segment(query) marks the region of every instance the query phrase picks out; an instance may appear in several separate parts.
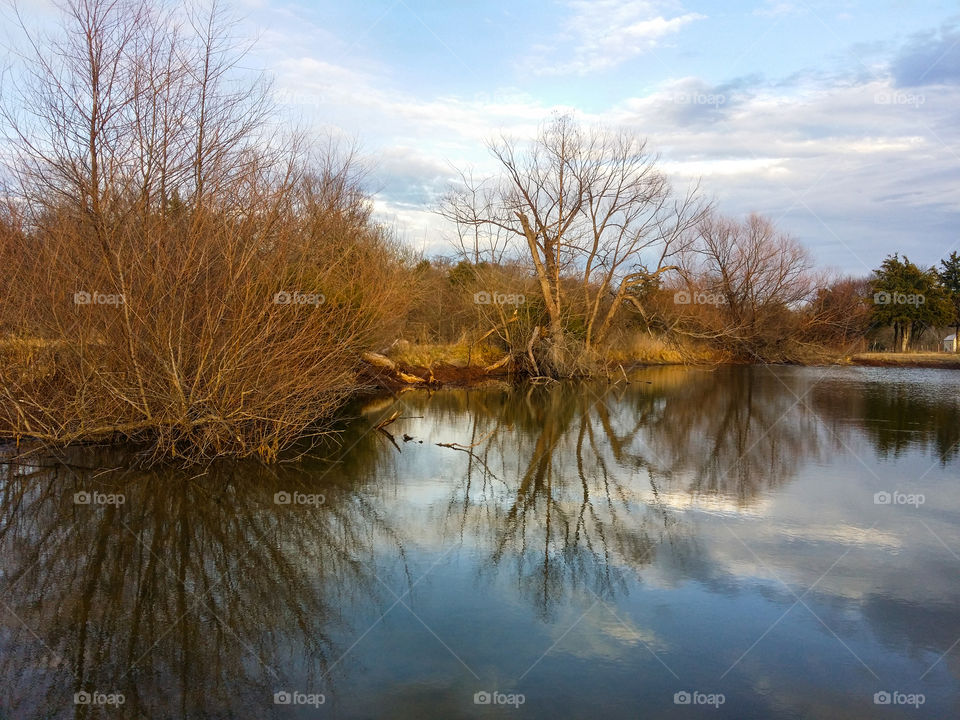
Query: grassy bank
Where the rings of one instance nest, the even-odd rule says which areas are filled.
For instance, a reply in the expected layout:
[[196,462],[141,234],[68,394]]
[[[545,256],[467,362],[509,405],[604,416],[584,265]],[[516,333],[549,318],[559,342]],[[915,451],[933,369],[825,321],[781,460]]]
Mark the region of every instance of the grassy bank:
[[854,355],[849,358],[850,364],[856,365],[880,367],[903,367],[926,368],[960,369],[960,356],[954,353],[936,352],[918,352],[916,353],[862,353]]

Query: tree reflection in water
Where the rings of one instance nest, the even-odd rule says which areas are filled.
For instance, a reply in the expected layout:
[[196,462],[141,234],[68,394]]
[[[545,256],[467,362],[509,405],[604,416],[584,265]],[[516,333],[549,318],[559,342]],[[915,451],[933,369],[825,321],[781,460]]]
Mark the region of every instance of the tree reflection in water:
[[896,376],[880,381],[851,382],[849,377],[828,378],[818,384],[811,396],[811,404],[839,435],[857,429],[866,436],[878,457],[885,459],[897,458],[912,449],[920,449],[936,457],[941,465],[945,465],[960,452],[960,399],[945,389],[954,371],[919,370],[920,373],[942,373],[944,384],[909,382],[913,375]]
[[465,471],[456,481],[443,520],[452,535],[485,537],[490,561],[483,571],[491,572],[509,563],[524,594],[546,615],[568,594],[582,588],[602,599],[625,587],[626,573],[637,573],[652,561],[663,542],[675,553],[695,552],[694,534],[675,509],[697,502],[740,509],[794,476],[800,463],[820,454],[826,432],[796,396],[803,388],[778,387],[753,374],[735,373],[730,377],[673,368],[643,373],[652,380],[617,385],[592,383],[533,386],[511,392],[474,390],[413,396],[406,400],[409,414],[433,417],[440,426],[453,417],[470,417],[470,433],[456,449],[465,454]]
[[[1,596],[5,613],[0,670],[6,705],[14,716],[141,717],[247,717],[250,707],[271,708],[274,691],[284,688],[327,688],[326,671],[343,651],[333,640],[331,631],[345,621],[341,610],[380,595],[371,567],[372,545],[378,539],[396,543],[395,534],[368,500],[338,473],[334,481],[316,482],[317,468],[220,464],[198,474],[168,471],[102,470],[125,462],[124,456],[76,452],[69,463],[5,464],[0,511]],[[123,708],[74,707],[73,693],[82,690],[124,693]],[[274,504],[275,492],[323,493],[326,502],[319,507]],[[123,505],[75,504],[74,492],[94,491],[125,496]],[[353,469],[369,476],[373,468],[361,468],[356,458],[376,459],[379,451],[360,448],[350,456]]]

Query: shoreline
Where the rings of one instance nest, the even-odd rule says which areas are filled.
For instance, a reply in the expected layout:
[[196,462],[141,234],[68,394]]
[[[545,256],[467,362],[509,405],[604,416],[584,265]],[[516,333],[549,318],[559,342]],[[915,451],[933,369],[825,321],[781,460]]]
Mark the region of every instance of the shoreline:
[[879,367],[945,369],[960,369],[960,354],[943,352],[895,353],[888,353],[876,352],[874,353],[860,353],[850,356],[844,364],[848,364],[852,366]]
[[[428,366],[399,360],[389,360],[389,365],[382,363],[388,358],[377,355],[375,365],[368,360],[355,377],[353,391],[348,394],[355,398],[387,392],[391,395],[410,390],[434,390],[444,388],[478,388],[491,385],[502,385],[537,379],[523,376],[515,372],[506,363],[495,367],[442,361],[432,363]],[[769,364],[803,367],[879,367],[960,370],[960,355],[952,353],[862,353],[831,359],[823,358],[818,362],[764,363],[739,362],[727,360],[713,362],[651,361],[640,360],[627,364],[616,364],[590,376],[566,379],[582,379],[606,380],[611,383],[644,381],[630,378],[629,374],[639,370],[659,368],[712,369],[720,367]],[[4,453],[48,444],[28,434],[15,436],[0,432],[0,450]],[[117,432],[113,432],[76,440],[67,444],[73,446],[118,444]],[[120,443],[135,442],[130,438],[124,438]]]
[[[358,383],[368,386],[372,385],[393,391],[405,388],[475,387],[491,382],[509,382],[518,376],[506,366],[493,369],[479,365],[464,365],[447,362],[438,362],[428,366],[393,360],[390,367],[370,366],[364,369],[358,377]],[[930,353],[859,353],[845,357],[808,362],[768,363],[730,361],[704,362],[663,361],[653,362],[639,360],[632,363],[617,364],[606,371],[593,374],[589,378],[621,381],[625,373],[647,368],[673,367],[696,368],[746,365],[781,364],[808,367],[834,366],[839,367],[873,367],[939,369],[960,369],[960,355],[952,353]]]

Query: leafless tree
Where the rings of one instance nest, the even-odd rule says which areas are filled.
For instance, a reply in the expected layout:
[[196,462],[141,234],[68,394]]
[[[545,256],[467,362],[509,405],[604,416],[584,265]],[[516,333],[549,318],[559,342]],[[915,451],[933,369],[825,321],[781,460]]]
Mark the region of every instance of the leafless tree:
[[676,326],[680,331],[716,340],[731,347],[738,354],[761,360],[772,360],[784,342],[790,339],[797,328],[797,313],[810,298],[815,284],[811,271],[812,264],[808,252],[791,236],[778,230],[770,220],[754,213],[742,221],[710,213],[699,220],[691,243],[684,248],[681,259],[683,282],[673,285],[678,291],[677,308],[685,322]]
[[[607,335],[631,288],[668,270],[687,233],[702,215],[705,207],[695,188],[676,196],[643,139],[629,131],[604,128],[583,129],[570,116],[557,116],[525,147],[504,136],[488,145],[503,173],[478,183],[464,175],[460,186],[448,195],[440,212],[455,223],[463,235],[475,229],[490,242],[486,248],[473,247],[473,258],[495,260],[505,234],[534,273],[547,317],[545,371],[563,375],[582,352],[588,355]],[[567,328],[573,322],[583,328],[583,346],[567,346]]]

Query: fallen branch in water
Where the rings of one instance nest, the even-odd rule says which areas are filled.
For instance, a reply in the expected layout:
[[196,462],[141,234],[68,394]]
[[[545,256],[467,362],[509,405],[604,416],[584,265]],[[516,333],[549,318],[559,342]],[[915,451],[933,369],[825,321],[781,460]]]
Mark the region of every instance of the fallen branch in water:
[[499,424],[487,434],[482,437],[473,444],[467,445],[455,442],[453,443],[436,443],[437,446],[460,450],[469,450],[479,445],[484,442],[499,430]]
[[396,410],[386,419],[381,421],[374,426],[374,429],[381,430],[392,423],[399,418],[400,414],[400,410]]
[[377,430],[385,436],[391,442],[398,452],[402,452],[394,437],[390,432],[380,426]]

